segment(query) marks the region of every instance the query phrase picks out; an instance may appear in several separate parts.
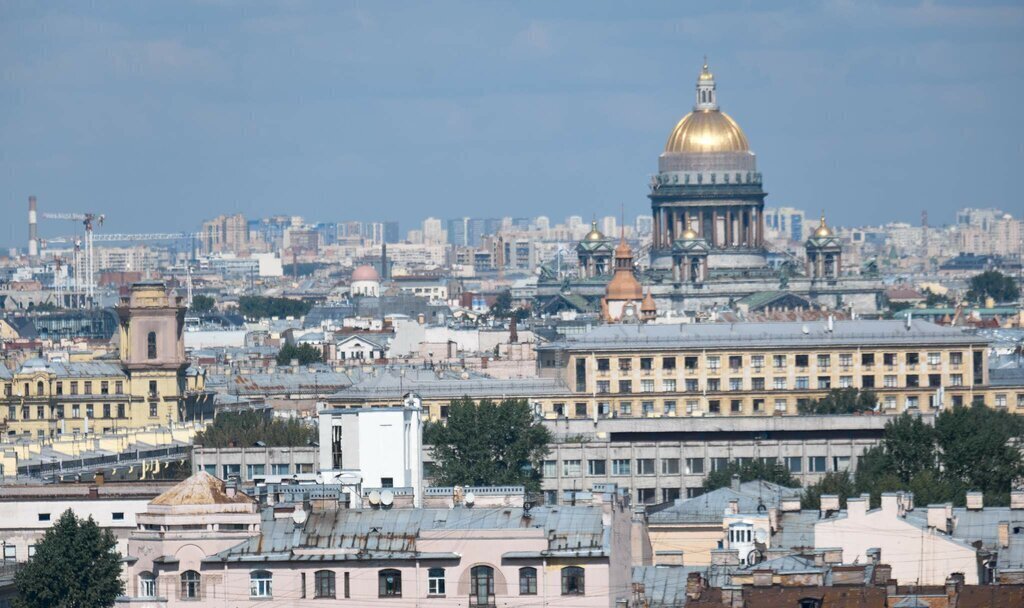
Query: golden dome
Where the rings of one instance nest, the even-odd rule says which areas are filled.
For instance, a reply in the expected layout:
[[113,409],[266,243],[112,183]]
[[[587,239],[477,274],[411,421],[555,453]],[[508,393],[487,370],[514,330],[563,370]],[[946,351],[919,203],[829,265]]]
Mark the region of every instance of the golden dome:
[[684,240],[694,240],[698,238],[698,234],[691,228],[688,228],[682,233],[681,238]]
[[665,147],[665,152],[749,152],[749,143],[743,131],[731,117],[719,110],[698,110],[688,114],[674,127]]
[[597,228],[597,222],[593,220],[591,231],[587,233],[583,240],[592,242],[597,241],[601,241],[605,239],[605,236]]
[[833,236],[833,232],[830,227],[827,226],[824,214],[822,214],[820,221],[819,227],[815,231],[813,236],[820,238],[824,238]]

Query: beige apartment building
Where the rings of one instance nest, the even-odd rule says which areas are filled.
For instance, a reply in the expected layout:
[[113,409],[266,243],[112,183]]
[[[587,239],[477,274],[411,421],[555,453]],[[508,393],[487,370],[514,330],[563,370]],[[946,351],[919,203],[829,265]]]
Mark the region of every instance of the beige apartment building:
[[[601,418],[608,417],[761,416],[797,414],[800,405],[825,397],[831,389],[853,388],[873,390],[884,413],[945,408],[982,399],[991,405],[1024,407],[1024,386],[991,388],[988,373],[988,339],[956,329],[922,321],[871,320],[788,322],[658,325],[605,325],[573,340],[540,345],[537,350],[540,375],[560,380],[568,388],[564,399],[553,399],[544,409],[557,417]],[[997,404],[996,391],[1003,396]]]
[[184,416],[185,394],[189,388],[197,388],[201,379],[187,375],[183,338],[185,306],[181,298],[167,291],[162,282],[135,283],[130,293],[117,309],[120,325],[118,359],[103,359],[86,362],[61,362],[37,358],[28,360],[16,371],[0,369],[0,384],[4,388],[0,403],[0,423],[4,435],[53,438],[64,435],[96,433],[167,424],[181,420]]

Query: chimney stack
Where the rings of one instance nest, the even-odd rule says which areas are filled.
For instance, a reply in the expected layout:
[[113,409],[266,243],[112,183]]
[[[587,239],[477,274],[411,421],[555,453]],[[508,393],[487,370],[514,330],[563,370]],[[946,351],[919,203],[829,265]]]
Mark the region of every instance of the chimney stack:
[[28,254],[30,258],[36,258],[39,253],[39,245],[37,229],[37,202],[35,196],[29,196],[29,233]]

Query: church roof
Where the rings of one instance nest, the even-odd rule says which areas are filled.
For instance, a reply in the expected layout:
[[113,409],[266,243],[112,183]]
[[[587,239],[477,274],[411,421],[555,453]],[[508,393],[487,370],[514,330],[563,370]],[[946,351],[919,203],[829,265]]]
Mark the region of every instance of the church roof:
[[209,474],[204,471],[200,471],[171,488],[151,501],[150,505],[175,506],[189,506],[255,503],[254,499],[239,491],[232,496],[228,495],[224,481]]

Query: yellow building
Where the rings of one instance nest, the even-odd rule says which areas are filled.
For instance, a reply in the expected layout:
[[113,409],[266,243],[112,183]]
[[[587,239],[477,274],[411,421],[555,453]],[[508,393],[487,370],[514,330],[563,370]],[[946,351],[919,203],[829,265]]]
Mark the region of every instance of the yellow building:
[[954,328],[941,327],[924,321],[853,320],[843,321],[667,325],[612,325],[600,327],[578,338],[537,347],[540,375],[561,380],[568,389],[564,399],[549,404],[556,415],[568,417],[748,416],[797,414],[799,406],[824,397],[833,389],[848,388],[869,389],[876,394],[883,413],[897,413],[914,408],[923,411],[979,401],[1024,412],[1024,383],[989,385],[988,339]]
[[183,419],[187,364],[184,354],[183,334],[185,307],[181,299],[159,282],[134,283],[130,293],[117,308],[120,325],[119,359],[84,362],[61,362],[33,359],[27,361],[16,371],[0,370],[0,381],[4,389],[0,418],[6,436],[55,437],[66,434],[108,432],[177,422]]

